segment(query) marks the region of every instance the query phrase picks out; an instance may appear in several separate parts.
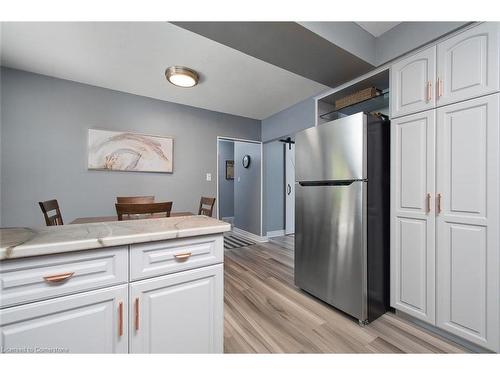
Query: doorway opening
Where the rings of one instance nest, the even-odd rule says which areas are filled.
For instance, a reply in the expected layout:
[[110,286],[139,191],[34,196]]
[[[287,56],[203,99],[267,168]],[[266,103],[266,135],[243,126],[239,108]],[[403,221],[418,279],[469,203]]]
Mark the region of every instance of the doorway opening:
[[262,172],[262,143],[257,141],[222,137],[217,138],[217,153],[218,157],[217,170],[217,218],[231,224],[233,233],[258,242],[267,241],[262,232],[262,185],[263,181]]

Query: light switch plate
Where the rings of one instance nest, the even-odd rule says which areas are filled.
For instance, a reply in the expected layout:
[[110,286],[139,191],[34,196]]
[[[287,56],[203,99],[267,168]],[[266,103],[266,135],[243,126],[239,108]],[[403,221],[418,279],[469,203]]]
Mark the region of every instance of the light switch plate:
[[206,176],[206,181],[211,181],[212,179],[211,173],[207,173]]

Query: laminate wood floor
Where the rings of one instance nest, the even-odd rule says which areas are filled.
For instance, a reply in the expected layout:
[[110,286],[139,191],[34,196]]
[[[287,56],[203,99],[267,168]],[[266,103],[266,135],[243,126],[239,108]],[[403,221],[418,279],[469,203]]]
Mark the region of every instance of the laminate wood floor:
[[293,280],[293,238],[281,237],[269,242],[225,251],[225,275],[224,348],[225,353],[466,353],[466,349],[426,331],[390,312],[364,327],[360,327],[357,321],[295,287]]

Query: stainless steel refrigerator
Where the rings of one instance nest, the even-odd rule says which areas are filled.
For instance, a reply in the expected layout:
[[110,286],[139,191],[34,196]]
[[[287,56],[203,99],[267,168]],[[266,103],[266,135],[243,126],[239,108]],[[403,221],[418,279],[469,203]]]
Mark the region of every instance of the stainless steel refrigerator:
[[299,132],[295,137],[296,179],[295,236],[295,284],[302,289],[359,320],[361,325],[374,320],[389,308],[389,204],[390,136],[389,121],[381,116],[359,113]]

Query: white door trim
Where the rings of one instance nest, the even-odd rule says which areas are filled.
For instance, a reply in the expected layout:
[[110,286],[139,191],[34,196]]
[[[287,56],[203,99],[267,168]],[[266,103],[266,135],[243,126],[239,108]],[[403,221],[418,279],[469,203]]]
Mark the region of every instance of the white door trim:
[[221,136],[217,136],[217,144],[216,167],[216,199],[217,217],[220,221],[219,204],[219,148],[219,142],[224,141],[243,142],[256,144],[260,144],[260,154],[261,158],[260,173],[260,228],[259,238],[263,236],[263,166],[264,162],[263,157],[263,143],[260,141],[256,141],[254,140],[237,138]]
[[[286,235],[293,234],[295,233],[295,212],[294,214],[295,206],[295,144],[285,144],[284,147],[285,169],[285,184],[284,188],[285,198],[285,227],[284,231]],[[293,178],[290,181],[289,171]],[[290,186],[290,195],[288,194],[289,184]],[[293,153],[293,160],[290,159]],[[291,165],[289,164],[291,160]]]

